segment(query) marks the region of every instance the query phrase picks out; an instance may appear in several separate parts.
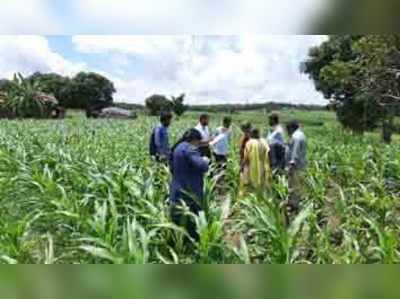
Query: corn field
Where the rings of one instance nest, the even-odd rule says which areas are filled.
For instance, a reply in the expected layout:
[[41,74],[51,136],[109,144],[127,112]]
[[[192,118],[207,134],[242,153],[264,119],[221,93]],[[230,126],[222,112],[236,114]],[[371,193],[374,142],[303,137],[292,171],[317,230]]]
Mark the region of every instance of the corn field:
[[[200,242],[185,242],[187,232],[171,223],[167,203],[170,175],[168,169],[156,166],[148,155],[148,140],[152,127],[157,123],[157,119],[142,116],[135,121],[87,120],[79,116],[60,121],[44,120],[0,121],[0,263],[39,263],[43,264],[104,263],[127,264],[167,263],[400,263],[400,165],[399,140],[390,146],[382,144],[377,135],[354,136],[344,131],[333,121],[320,126],[304,126],[309,139],[309,165],[301,211],[290,224],[286,225],[280,205],[288,196],[287,179],[283,176],[275,179],[272,189],[264,194],[250,194],[243,198],[238,197],[239,164],[237,144],[240,132],[236,126],[232,142],[232,151],[227,172],[227,191],[222,197],[215,189],[216,184],[212,177],[207,177],[204,210],[196,219]],[[177,140],[186,129],[196,124],[196,116],[190,115],[174,122],[171,131],[173,140]],[[244,113],[234,117],[234,121],[256,120],[265,127],[263,114],[256,117]],[[217,126],[220,116],[215,116],[212,126]]]

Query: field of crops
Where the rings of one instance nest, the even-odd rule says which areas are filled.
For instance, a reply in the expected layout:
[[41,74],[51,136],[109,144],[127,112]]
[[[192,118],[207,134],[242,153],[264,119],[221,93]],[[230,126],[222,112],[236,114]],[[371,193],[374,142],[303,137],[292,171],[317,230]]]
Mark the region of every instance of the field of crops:
[[[233,147],[228,169],[229,190],[225,196],[216,196],[214,183],[210,178],[206,184],[206,210],[197,220],[201,238],[199,243],[184,243],[185,232],[172,224],[169,219],[166,201],[168,195],[169,171],[155,167],[147,154],[148,138],[152,127],[158,120],[143,116],[133,121],[88,120],[79,115],[60,121],[46,120],[0,121],[0,262],[6,263],[294,263],[400,263],[400,144],[398,137],[392,146],[382,145],[377,134],[369,134],[363,137],[351,135],[341,130],[330,113],[324,112],[285,112],[285,118],[296,117],[303,121],[309,140],[309,155],[310,165],[305,186],[306,194],[300,214],[287,228],[278,205],[288,196],[287,183],[284,177],[276,180],[271,191],[263,196],[249,195],[245,198],[238,198],[238,169],[237,148]],[[186,128],[196,125],[195,115],[189,114],[172,125],[172,134],[175,141]],[[266,116],[262,113],[242,113],[234,116],[236,124],[249,119],[265,130]],[[236,146],[239,132],[236,126],[232,144]],[[213,126],[219,125],[220,115],[212,117]]]

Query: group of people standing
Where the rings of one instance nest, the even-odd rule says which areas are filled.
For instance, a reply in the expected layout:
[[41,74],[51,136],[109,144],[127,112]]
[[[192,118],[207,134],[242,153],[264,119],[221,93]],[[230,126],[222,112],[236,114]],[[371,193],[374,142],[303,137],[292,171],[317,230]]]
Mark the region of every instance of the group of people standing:
[[[168,112],[162,112],[160,118],[160,125],[153,130],[150,141],[150,153],[158,162],[169,166],[172,174],[172,179],[169,198],[172,222],[184,226],[192,237],[197,237],[195,223],[183,213],[182,204],[186,205],[193,214],[198,214],[202,209],[202,203],[204,195],[204,179],[212,164],[216,165],[212,174],[224,175],[231,150],[232,126],[232,121],[230,117],[225,117],[220,127],[214,131],[209,129],[210,116],[206,114],[201,115],[198,124],[193,128],[185,132],[181,139],[172,147],[170,147],[168,130],[173,118],[172,114]],[[304,172],[307,166],[307,141],[305,135],[297,121],[292,121],[287,124],[286,129],[289,138],[286,144],[285,139],[285,132],[280,123],[279,114],[272,114],[269,118],[270,131],[266,137],[262,137],[259,129],[254,127],[249,122],[241,126],[242,134],[240,141],[240,194],[244,195],[248,192],[264,192],[271,186],[274,173],[288,173],[289,191],[290,195],[286,205],[290,210],[297,209],[301,196],[301,192],[304,176]]]

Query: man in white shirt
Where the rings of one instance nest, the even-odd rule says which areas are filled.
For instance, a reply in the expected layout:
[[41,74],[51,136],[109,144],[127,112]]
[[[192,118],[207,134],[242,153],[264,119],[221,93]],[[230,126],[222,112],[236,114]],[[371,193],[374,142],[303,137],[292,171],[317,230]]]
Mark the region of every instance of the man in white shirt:
[[230,117],[225,117],[223,120],[223,126],[218,128],[216,132],[214,140],[210,143],[213,149],[214,157],[217,163],[222,165],[226,164],[227,160],[228,160],[229,148],[229,139],[231,131],[231,125],[232,121]]
[[203,113],[200,117],[199,122],[195,129],[199,131],[202,137],[202,139],[199,146],[199,149],[201,156],[211,158],[210,142],[212,141],[211,135],[209,129],[209,115]]
[[214,135],[214,139],[210,143],[215,161],[215,172],[213,172],[212,176],[216,176],[217,180],[216,190],[222,194],[224,194],[226,190],[226,169],[228,160],[230,140],[231,128],[232,119],[226,116],[223,120],[223,126],[219,127],[216,131]]

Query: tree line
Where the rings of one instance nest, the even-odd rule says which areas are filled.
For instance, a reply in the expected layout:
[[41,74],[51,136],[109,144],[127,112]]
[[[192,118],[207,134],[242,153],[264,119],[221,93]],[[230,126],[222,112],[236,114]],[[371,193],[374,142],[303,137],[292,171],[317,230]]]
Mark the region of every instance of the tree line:
[[[272,102],[264,102],[266,103],[248,104],[226,104],[204,105],[191,105],[182,103],[184,106],[183,111],[207,112],[214,113],[231,113],[231,114],[242,111],[254,111],[261,110],[272,111],[286,109],[291,109],[307,111],[316,111],[329,110],[332,108],[327,105],[317,105],[295,104]],[[165,110],[173,110],[171,101],[166,96],[160,95],[157,95],[147,98],[150,99],[145,105],[124,102],[114,103],[114,106],[120,107],[126,109],[144,110],[153,111],[152,115],[157,115],[159,111]],[[157,103],[160,103],[155,105],[154,99],[163,99]]]
[[326,106],[318,105],[296,104],[285,103],[269,102],[264,103],[248,104],[228,104],[206,105],[193,105],[188,107],[189,110],[194,111],[202,111],[230,113],[234,113],[240,111],[251,111],[262,110],[271,111],[285,109],[292,109],[310,111],[319,111],[324,110],[329,108],[325,105]]
[[[101,106],[106,107],[112,105],[113,101],[113,95],[116,91],[113,82],[101,75],[93,72],[81,72],[72,78],[53,73],[43,73],[37,72],[23,79],[25,82],[32,85],[38,90],[44,93],[53,95],[58,101],[59,105],[67,109],[87,109],[92,106]],[[7,92],[13,87],[12,80],[2,79],[0,82],[0,91]]]
[[[93,72],[81,72],[73,77],[64,76],[54,73],[43,73],[37,72],[27,77],[22,81],[18,79],[18,82],[23,82],[25,86],[30,86],[36,90],[53,96],[57,99],[60,106],[66,109],[81,109],[86,110],[87,116],[91,116],[93,111],[97,111],[110,106],[115,106],[126,109],[140,109],[144,106],[139,105],[122,103],[114,103],[113,96],[116,90],[113,82],[104,76]],[[185,94],[182,94],[177,97],[173,96],[170,99],[163,95],[153,95],[145,100],[147,109],[151,115],[158,115],[163,110],[170,110],[175,112],[179,117],[187,110],[187,106],[184,104]],[[15,80],[2,79],[0,82],[0,92],[9,93],[16,87]],[[21,78],[23,77],[19,75],[15,77]]]

